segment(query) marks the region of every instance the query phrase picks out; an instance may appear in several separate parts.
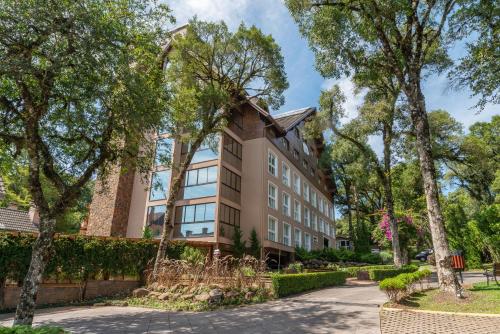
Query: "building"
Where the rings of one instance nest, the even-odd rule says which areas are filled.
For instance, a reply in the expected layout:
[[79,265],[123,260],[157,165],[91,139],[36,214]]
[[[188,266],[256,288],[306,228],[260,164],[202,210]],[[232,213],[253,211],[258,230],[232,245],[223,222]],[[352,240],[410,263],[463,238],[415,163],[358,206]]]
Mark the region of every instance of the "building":
[[[323,138],[307,141],[303,136],[303,126],[316,113],[315,108],[305,108],[273,116],[252,101],[247,101],[241,112],[233,111],[231,120],[223,133],[205,143],[195,154],[176,202],[172,240],[184,240],[196,246],[230,252],[234,228],[239,225],[245,239],[255,229],[263,248],[263,253],[279,262],[285,263],[293,259],[295,246],[313,249],[336,246],[334,211],[332,200],[335,190],[329,174],[318,167],[318,161],[323,149]],[[172,143],[167,134],[159,134],[157,138],[157,158],[149,179],[151,184],[144,184],[144,178],[138,173],[117,166],[107,181],[107,188],[103,189],[98,183],[95,191],[85,232],[90,235],[141,237],[146,226],[157,236],[161,234],[168,190],[172,175],[170,170],[162,165],[160,157],[170,149],[174,163],[180,161],[189,149],[189,144]]]
[[[38,210],[32,205],[28,211],[19,210],[16,204],[11,203],[8,207],[4,208],[0,208],[0,232],[29,232],[38,233],[39,218]],[[0,200],[4,199],[6,190],[5,189],[2,177],[0,175]]]

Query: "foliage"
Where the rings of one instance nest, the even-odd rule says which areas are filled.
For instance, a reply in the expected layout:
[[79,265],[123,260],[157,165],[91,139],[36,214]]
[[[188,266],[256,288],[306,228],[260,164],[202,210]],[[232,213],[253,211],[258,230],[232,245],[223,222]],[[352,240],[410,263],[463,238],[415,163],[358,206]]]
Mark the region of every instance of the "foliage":
[[180,257],[181,260],[186,261],[189,265],[194,266],[199,266],[204,264],[206,260],[206,257],[200,249],[188,246],[186,246],[183,252]]
[[251,234],[250,237],[250,244],[249,251],[250,255],[258,259],[260,259],[261,253],[261,247],[255,228],[252,228]]
[[341,268],[341,270],[346,272],[348,273],[348,277],[356,277],[360,271],[367,271],[375,269],[395,269],[394,265],[378,265],[374,266],[365,266],[349,267]]
[[145,226],[143,230],[143,233],[142,238],[150,240],[153,239],[153,233],[152,229],[148,226]]
[[409,273],[414,272],[418,270],[418,266],[414,265],[406,265],[401,268],[387,269],[370,269],[368,270],[369,276],[371,280],[380,281],[386,278],[397,276],[400,274],[405,273]]
[[232,248],[234,256],[238,258],[242,258],[244,255],[246,251],[246,241],[242,241],[242,232],[240,228],[236,226],[234,229],[234,231],[232,239],[233,243]]
[[318,289],[320,288],[344,284],[347,276],[346,272],[337,271],[332,272],[307,273],[293,274],[272,274],[271,277],[274,294],[278,297],[282,297],[308,290]]
[[16,326],[12,327],[0,327],[0,334],[64,334],[68,332],[63,329],[59,327],[39,326],[41,327],[21,326]]
[[294,263],[290,263],[287,268],[288,270],[296,273],[302,273],[304,270],[304,265],[300,262],[292,262]]
[[423,288],[422,281],[428,278],[432,273],[427,269],[423,270],[417,271],[409,273],[403,273],[396,276],[383,279],[379,284],[379,288],[384,291],[387,295],[390,301],[394,302],[398,301],[405,296],[409,295],[412,291],[415,283],[419,283],[422,290]]
[[381,251],[379,254],[382,262],[384,264],[392,262],[392,254],[389,252],[385,251]]
[[381,263],[381,258],[379,254],[365,253],[360,253],[344,249],[325,248],[320,250],[316,250],[308,251],[303,248],[296,248],[295,257],[300,261],[305,261],[317,259],[332,262],[336,262],[340,261],[347,262],[361,262],[368,263],[377,264]]
[[[79,280],[95,277],[99,275],[126,275],[141,276],[154,257],[157,247],[157,243],[149,240],[138,240],[76,236],[57,235],[54,240],[54,250],[46,270],[44,276],[64,279]],[[0,279],[7,278],[19,282],[23,280],[30,263],[32,246],[36,236],[29,234],[21,234],[0,233]],[[184,243],[172,243],[167,254],[178,257],[178,248],[184,248]]]

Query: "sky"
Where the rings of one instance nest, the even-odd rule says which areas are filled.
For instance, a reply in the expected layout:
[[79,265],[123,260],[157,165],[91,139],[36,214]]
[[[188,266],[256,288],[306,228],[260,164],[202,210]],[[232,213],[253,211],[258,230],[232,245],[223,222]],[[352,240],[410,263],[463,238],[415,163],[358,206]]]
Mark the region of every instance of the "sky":
[[[357,112],[357,108],[363,100],[363,95],[354,95],[352,82],[347,78],[336,80],[324,78],[315,70],[314,55],[310,50],[307,41],[301,36],[295,23],[281,0],[168,0],[167,2],[176,18],[176,26],[183,25],[196,14],[200,20],[213,21],[224,20],[232,31],[243,21],[247,25],[254,25],[261,29],[265,34],[271,34],[280,46],[285,60],[285,69],[289,83],[289,87],[285,93],[285,104],[278,110],[273,112],[283,112],[308,106],[317,106],[319,94],[322,89],[327,89],[337,82],[348,99],[344,106],[350,118],[354,117]],[[471,98],[468,90],[457,91],[450,88],[446,73],[439,76],[432,76],[425,81],[423,85],[424,94],[426,99],[427,110],[444,109],[464,125],[464,131],[472,124],[479,121],[488,121],[496,114],[500,114],[500,105],[487,105],[481,113],[471,108],[477,103],[477,98]],[[450,51],[451,57],[457,59],[464,54],[463,45],[459,45]],[[373,137],[370,141],[376,152],[380,153],[381,143],[379,138]]]

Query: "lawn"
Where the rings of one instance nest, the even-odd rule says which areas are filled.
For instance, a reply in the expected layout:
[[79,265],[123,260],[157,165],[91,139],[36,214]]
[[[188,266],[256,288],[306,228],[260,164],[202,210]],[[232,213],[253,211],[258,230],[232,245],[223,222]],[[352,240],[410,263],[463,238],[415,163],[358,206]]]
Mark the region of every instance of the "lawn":
[[441,292],[437,289],[427,290],[427,291],[415,293],[401,301],[397,305],[391,304],[392,307],[426,310],[453,312],[480,313],[500,314],[500,286],[493,283],[488,286],[484,283],[477,283],[472,287],[466,287],[465,295],[465,299],[457,299],[450,294]]

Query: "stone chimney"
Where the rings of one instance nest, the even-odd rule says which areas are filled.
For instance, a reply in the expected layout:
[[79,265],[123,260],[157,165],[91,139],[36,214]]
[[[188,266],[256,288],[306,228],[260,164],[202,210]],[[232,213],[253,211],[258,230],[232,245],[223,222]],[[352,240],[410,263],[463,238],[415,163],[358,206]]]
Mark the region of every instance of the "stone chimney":
[[39,212],[36,206],[33,202],[30,202],[30,207],[28,213],[29,218],[32,223],[37,226],[39,226],[40,220]]

